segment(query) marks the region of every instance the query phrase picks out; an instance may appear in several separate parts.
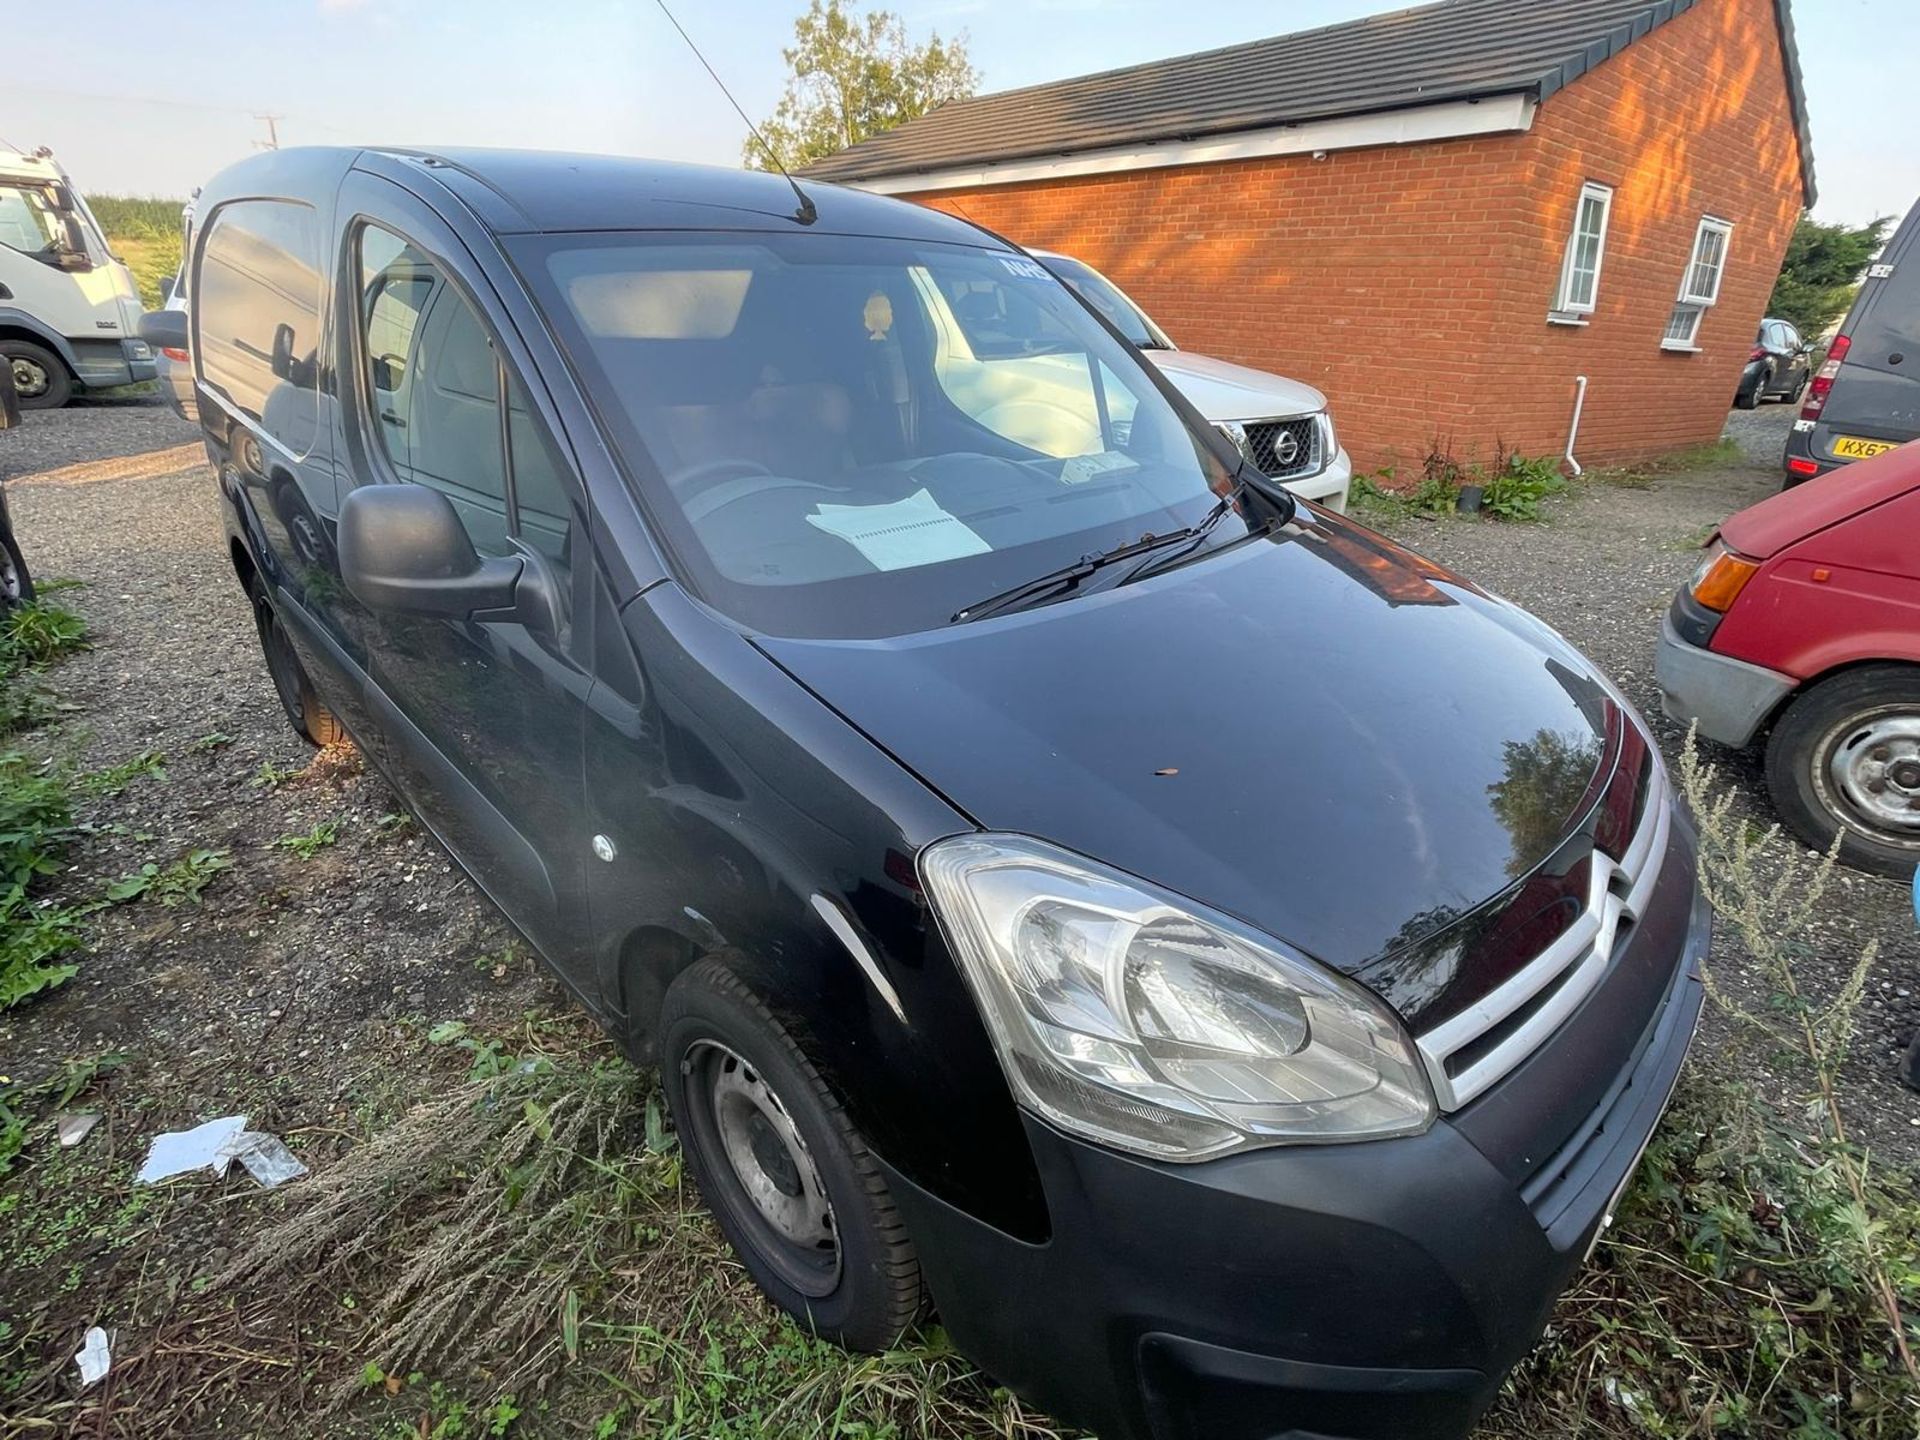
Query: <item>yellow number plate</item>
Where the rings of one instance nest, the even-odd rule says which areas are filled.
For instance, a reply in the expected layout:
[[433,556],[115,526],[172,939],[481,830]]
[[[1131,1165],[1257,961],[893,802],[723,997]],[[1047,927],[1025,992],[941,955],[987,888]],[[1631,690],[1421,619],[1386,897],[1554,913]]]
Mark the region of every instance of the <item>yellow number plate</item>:
[[1832,452],[1836,458],[1853,459],[1870,458],[1897,448],[1894,443],[1849,436],[1837,436],[1832,443]]

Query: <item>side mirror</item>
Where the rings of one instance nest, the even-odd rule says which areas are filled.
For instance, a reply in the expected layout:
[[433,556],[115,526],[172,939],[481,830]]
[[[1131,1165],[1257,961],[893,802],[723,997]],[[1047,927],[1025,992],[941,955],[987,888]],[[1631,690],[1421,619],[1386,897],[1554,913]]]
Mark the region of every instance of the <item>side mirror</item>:
[[70,187],[64,183],[57,183],[50,187],[50,198],[54,209],[60,214],[69,215],[76,212],[77,207]]
[[480,557],[452,505],[442,492],[416,484],[362,486],[349,492],[340,508],[337,546],[342,577],[348,590],[370,610],[448,619],[515,619],[525,562],[517,557]]
[[73,272],[85,272],[93,269],[93,261],[87,250],[85,235],[77,215],[65,212],[61,218],[62,237],[56,251],[56,262],[59,268]]
[[273,334],[270,361],[271,374],[283,381],[291,380],[294,363],[293,349],[295,338],[293,327],[284,321],[276,326]]
[[188,318],[186,312],[174,310],[145,311],[138,325],[138,335],[156,349],[184,350],[188,348]]

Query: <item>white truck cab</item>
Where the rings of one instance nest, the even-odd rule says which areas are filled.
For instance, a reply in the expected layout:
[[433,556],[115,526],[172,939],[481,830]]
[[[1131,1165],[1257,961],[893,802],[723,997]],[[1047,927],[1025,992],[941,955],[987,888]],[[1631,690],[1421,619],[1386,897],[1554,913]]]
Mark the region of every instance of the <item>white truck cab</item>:
[[136,335],[143,308],[131,272],[110,253],[102,229],[65,172],[44,148],[28,155],[0,149],[0,358],[9,364],[22,408],[56,408],[78,392],[152,379],[156,373],[152,349]]

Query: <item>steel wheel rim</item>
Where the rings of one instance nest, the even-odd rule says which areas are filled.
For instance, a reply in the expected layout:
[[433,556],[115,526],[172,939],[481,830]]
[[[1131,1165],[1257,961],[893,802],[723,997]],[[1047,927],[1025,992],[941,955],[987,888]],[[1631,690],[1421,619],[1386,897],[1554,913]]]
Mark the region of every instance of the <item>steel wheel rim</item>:
[[726,1167],[731,1184],[747,1201],[746,1218],[762,1240],[760,1248],[789,1284],[811,1296],[824,1296],[836,1289],[841,1271],[841,1253],[833,1209],[809,1150],[778,1095],[749,1062],[719,1042],[701,1041],[689,1051],[686,1064],[690,1091],[702,1109],[720,1163]]
[[25,357],[17,356],[10,359],[16,394],[23,399],[37,398],[47,393],[51,384],[51,377],[46,368],[37,362]]
[[24,587],[21,582],[20,575],[11,555],[4,546],[0,544],[0,597],[10,604],[17,603],[23,598]]
[[1852,718],[1829,732],[1816,755],[1815,778],[1833,813],[1851,828],[1874,839],[1909,846],[1920,846],[1920,711],[1889,707]]

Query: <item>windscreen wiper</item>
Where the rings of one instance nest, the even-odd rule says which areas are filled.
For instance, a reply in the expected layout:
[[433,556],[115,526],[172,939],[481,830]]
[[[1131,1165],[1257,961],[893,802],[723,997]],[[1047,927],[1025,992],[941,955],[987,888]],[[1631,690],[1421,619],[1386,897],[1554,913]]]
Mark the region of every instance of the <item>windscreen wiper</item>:
[[1237,482],[1198,523],[1157,535],[1151,534],[1108,550],[1083,556],[1080,560],[990,596],[954,612],[949,623],[969,622],[1036,604],[1075,591],[1085,580],[1107,566],[1202,538],[1228,513],[1241,490],[1242,482]]

